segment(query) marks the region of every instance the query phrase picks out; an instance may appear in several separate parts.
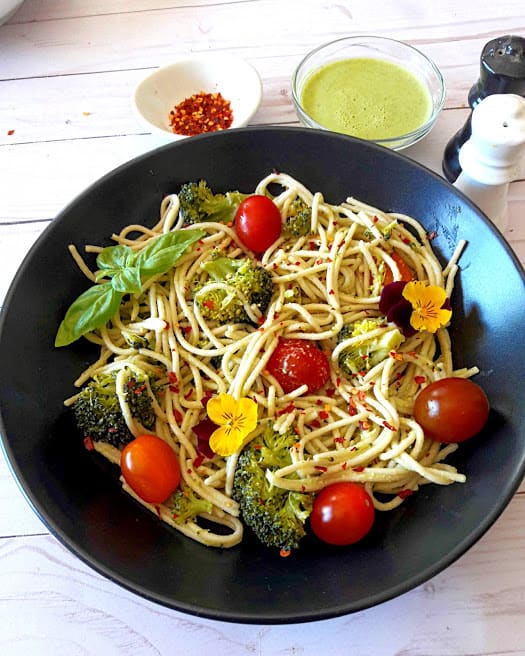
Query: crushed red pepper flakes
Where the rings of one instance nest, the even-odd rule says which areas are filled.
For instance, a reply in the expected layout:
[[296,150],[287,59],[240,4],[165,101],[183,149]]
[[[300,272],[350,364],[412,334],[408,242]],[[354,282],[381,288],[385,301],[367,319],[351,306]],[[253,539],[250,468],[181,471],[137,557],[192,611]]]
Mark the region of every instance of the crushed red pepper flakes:
[[169,117],[170,127],[174,133],[186,136],[193,136],[201,133],[219,131],[229,128],[233,121],[233,112],[230,101],[224,98],[220,92],[208,93],[201,91],[185,99],[174,107],[170,112]]
[[94,450],[94,444],[92,439],[90,436],[86,436],[88,437],[85,437],[83,443],[84,443],[84,447],[89,451]]
[[12,136],[15,132],[15,130],[14,129],[10,129],[7,131],[7,135],[10,136]]
[[391,431],[396,432],[397,429],[395,427],[385,420],[384,422],[383,420],[383,426]]
[[289,557],[291,554],[291,550],[287,549],[281,549],[280,552],[280,556],[284,558]]
[[409,489],[404,489],[400,491],[397,496],[401,498],[402,499],[404,499],[411,495],[412,495],[413,491]]
[[418,385],[424,384],[426,381],[426,377],[424,376],[416,376],[415,375],[414,380]]

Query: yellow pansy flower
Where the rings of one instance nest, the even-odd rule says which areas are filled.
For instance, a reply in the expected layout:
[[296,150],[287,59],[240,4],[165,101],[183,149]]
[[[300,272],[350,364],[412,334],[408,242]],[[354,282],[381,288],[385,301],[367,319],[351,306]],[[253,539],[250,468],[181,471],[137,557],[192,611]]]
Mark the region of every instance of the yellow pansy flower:
[[228,456],[236,452],[243,445],[245,438],[257,427],[257,403],[251,399],[246,397],[235,400],[230,394],[222,393],[207,402],[206,410],[211,421],[219,426],[211,435],[209,443],[212,450],[219,455]]
[[418,331],[426,330],[432,333],[434,333],[449,322],[452,314],[451,310],[443,307],[447,300],[447,295],[445,291],[442,287],[428,284],[420,281],[414,281],[406,284],[402,292],[403,297],[412,305],[413,311],[410,318],[410,323],[413,328]]

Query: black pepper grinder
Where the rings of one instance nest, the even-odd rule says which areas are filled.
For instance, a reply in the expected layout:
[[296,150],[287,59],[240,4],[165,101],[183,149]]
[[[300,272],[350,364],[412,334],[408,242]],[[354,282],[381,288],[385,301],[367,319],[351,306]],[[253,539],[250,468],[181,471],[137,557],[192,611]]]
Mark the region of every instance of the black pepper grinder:
[[[471,88],[468,97],[469,104],[472,109],[488,95],[512,93],[525,97],[525,38],[514,35],[506,35],[492,40],[485,45],[480,56],[480,78]],[[445,148],[442,165],[444,175],[452,184],[462,171],[459,162],[459,152],[462,146],[471,136],[471,113],[464,126],[450,139]]]

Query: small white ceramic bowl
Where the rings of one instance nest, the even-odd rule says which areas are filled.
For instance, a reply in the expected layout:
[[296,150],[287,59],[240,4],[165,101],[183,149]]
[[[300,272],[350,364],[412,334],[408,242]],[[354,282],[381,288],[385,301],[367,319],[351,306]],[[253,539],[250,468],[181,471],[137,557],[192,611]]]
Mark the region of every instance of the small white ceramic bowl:
[[262,98],[262,85],[261,80],[255,68],[245,61],[229,55],[215,53],[184,57],[169,65],[159,68],[139,83],[133,95],[133,106],[137,117],[145,128],[169,142],[188,137],[174,133],[170,125],[170,111],[183,100],[201,92],[210,93],[219,93],[230,102],[233,114],[233,121],[230,128],[237,128],[246,125],[257,111]]
[[18,9],[23,3],[23,0],[0,0],[0,25],[10,19],[11,17]]

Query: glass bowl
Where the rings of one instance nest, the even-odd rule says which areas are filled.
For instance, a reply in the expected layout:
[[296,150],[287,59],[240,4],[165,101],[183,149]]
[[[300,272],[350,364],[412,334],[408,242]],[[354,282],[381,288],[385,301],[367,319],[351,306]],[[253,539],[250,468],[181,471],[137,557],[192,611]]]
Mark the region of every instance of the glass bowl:
[[[400,41],[377,36],[354,36],[340,39],[321,45],[305,56],[292,75],[292,96],[297,115],[303,124],[309,127],[339,132],[362,138],[399,151],[417,142],[431,130],[443,106],[446,92],[444,79],[438,68],[428,57],[412,46]],[[352,60],[353,71],[338,79],[334,88],[328,93],[319,90],[317,98],[305,98],[304,90],[329,69],[333,70],[332,63]],[[370,69],[365,71],[371,60],[380,60],[376,76],[365,82],[362,76],[371,73]],[[415,112],[421,112],[420,120],[406,129],[401,122],[405,112],[409,121],[413,120]],[[417,94],[411,103],[407,90],[400,84],[411,84],[412,92]],[[352,79],[361,78],[362,87],[358,89],[352,85]],[[316,111],[329,111],[331,116],[318,117]],[[398,120],[399,126],[391,125]],[[362,121],[359,125],[354,120]]]

